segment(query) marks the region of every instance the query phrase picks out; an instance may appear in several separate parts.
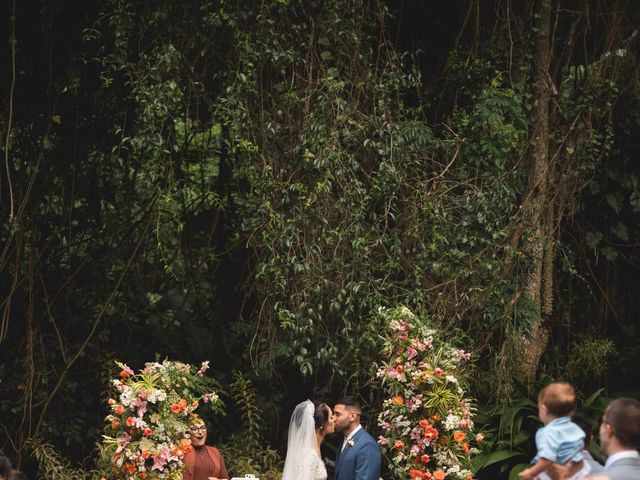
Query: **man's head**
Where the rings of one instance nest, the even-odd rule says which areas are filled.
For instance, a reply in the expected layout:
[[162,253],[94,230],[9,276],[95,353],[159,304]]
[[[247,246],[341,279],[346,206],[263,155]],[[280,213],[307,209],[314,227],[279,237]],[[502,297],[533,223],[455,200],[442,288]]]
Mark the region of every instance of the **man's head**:
[[576,397],[574,387],[568,383],[560,382],[555,382],[548,385],[540,391],[538,399],[539,416],[544,423],[548,423],[545,418],[549,420],[560,417],[569,416],[575,408],[576,402]]
[[22,472],[14,469],[14,470],[11,471],[11,474],[9,478],[11,480],[27,480],[27,479],[26,475]]
[[342,398],[335,404],[333,413],[335,418],[335,431],[342,433],[346,436],[350,434],[357,426],[360,422],[360,417],[362,412],[360,402],[352,396],[346,396]]
[[207,435],[207,428],[205,423],[201,418],[196,418],[191,424],[189,428],[189,433],[192,445],[196,448],[200,448],[204,446],[206,441]]
[[625,450],[636,450],[640,448],[640,401],[629,398],[618,398],[610,403],[606,409],[600,427],[600,440],[602,449],[609,455]]
[[12,468],[12,466],[10,460],[5,456],[4,455],[0,449],[0,480],[3,479],[8,479],[10,475]]

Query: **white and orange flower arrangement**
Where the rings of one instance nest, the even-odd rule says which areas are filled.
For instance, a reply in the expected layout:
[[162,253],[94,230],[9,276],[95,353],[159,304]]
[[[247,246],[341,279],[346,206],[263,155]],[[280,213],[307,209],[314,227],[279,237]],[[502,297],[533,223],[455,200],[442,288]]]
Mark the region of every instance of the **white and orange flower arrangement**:
[[216,412],[221,412],[221,402],[216,391],[218,387],[216,382],[204,375],[209,363],[205,361],[199,369],[187,364],[165,360],[161,363],[148,363],[137,374],[125,364],[116,361],[120,371],[117,379],[111,380],[114,394],[108,401],[109,414],[105,419],[107,423],[101,449],[104,466],[103,479],[134,480],[182,480],[183,457],[191,448],[188,432],[189,425],[196,416],[194,411],[204,402]]
[[400,479],[410,479],[442,480],[446,479],[469,480],[474,478],[470,468],[471,457],[479,452],[479,445],[483,438],[482,433],[474,433],[474,403],[464,392],[464,379],[470,354],[441,341],[437,331],[430,328],[406,307],[399,307],[394,309],[382,309],[381,313],[389,331],[384,344],[383,355],[386,360],[378,370],[386,398],[378,418],[378,424],[382,431],[378,441],[389,461],[389,468],[394,477]]

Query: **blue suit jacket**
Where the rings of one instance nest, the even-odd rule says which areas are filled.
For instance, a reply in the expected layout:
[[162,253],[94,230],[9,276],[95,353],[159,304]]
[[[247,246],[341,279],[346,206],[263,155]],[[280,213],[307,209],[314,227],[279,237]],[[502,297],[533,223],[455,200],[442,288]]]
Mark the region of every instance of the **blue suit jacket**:
[[339,451],[336,458],[335,477],[336,480],[379,480],[380,476],[381,460],[380,448],[371,435],[362,428],[353,436],[353,446],[346,445],[342,452]]

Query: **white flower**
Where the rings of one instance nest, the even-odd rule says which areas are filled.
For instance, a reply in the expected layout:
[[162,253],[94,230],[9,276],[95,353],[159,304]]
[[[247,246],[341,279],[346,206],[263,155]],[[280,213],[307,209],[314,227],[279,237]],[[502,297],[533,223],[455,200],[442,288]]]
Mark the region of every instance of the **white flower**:
[[456,383],[458,382],[457,378],[451,375],[446,375],[445,377],[448,382],[452,383]]
[[122,405],[126,407],[130,407],[132,403],[136,400],[136,396],[132,389],[128,387],[124,387],[124,388],[119,398]]
[[460,417],[452,414],[449,414],[446,418],[444,422],[445,429],[450,431],[458,428],[460,421]]

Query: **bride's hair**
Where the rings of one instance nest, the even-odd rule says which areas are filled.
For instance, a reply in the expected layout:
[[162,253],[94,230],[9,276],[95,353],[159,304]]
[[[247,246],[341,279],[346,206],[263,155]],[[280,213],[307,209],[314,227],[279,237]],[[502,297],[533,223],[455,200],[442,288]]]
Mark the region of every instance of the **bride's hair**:
[[317,400],[313,401],[314,407],[314,412],[313,416],[316,429],[325,426],[329,420],[328,405],[324,402]]

